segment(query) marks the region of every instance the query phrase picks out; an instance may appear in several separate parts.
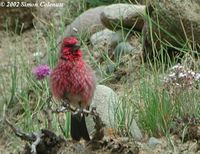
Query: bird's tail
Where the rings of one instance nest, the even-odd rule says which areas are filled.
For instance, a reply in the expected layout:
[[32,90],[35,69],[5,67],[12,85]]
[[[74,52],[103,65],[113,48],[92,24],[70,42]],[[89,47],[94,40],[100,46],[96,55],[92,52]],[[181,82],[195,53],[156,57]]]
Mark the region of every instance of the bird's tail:
[[83,117],[79,117],[79,115],[73,115],[72,113],[71,118],[71,136],[73,140],[77,140],[78,141],[82,138],[87,141],[91,140],[90,139],[89,134],[87,129],[85,120],[85,116],[83,114]]

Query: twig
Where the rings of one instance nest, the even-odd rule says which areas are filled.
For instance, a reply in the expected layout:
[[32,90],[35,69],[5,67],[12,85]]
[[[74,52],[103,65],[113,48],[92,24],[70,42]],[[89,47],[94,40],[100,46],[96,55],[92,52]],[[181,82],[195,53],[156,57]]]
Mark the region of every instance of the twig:
[[84,114],[89,115],[87,114],[94,116],[98,116],[98,115],[95,108],[91,108],[93,109],[91,111],[86,109],[79,110],[81,109],[77,108],[76,108],[72,106],[68,103],[67,102],[63,102],[61,107],[57,108],[56,110],[52,110],[53,113],[60,113],[69,112],[69,111],[73,113],[74,114],[78,114],[80,111]]
[[36,140],[32,143],[31,148],[31,153],[33,154],[37,154],[36,146],[37,148],[37,146],[41,141],[42,140],[41,137],[44,137],[42,136],[44,135],[41,131],[37,133],[33,133],[36,138]]
[[19,137],[23,140],[27,141],[32,142],[36,140],[36,137],[33,133],[29,134],[23,132],[19,129],[13,126],[15,125],[11,124],[11,122],[9,122],[6,118],[5,120],[6,124],[8,124],[15,134],[15,135]]
[[22,132],[21,130],[17,128],[10,122],[6,119],[5,120],[5,121],[10,127],[12,129],[16,136],[20,137],[21,139],[26,141],[33,142],[31,146],[31,153],[33,154],[37,154],[36,146],[37,148],[37,146],[41,141],[42,139],[40,138],[44,135],[41,131],[27,134],[27,133]]

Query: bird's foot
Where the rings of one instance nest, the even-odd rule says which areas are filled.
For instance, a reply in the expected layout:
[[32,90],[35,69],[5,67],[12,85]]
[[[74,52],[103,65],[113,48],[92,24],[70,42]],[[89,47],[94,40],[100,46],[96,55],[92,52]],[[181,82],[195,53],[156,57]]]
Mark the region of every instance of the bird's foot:
[[71,106],[70,108],[70,105],[68,101],[63,101],[62,103],[62,107],[65,107],[67,109],[65,110],[70,110]]

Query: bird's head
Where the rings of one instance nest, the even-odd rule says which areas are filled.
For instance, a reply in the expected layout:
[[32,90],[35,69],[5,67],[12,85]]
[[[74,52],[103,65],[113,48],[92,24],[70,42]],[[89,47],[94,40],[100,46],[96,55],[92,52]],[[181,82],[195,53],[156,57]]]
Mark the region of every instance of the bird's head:
[[65,37],[62,42],[61,47],[61,58],[67,60],[74,60],[78,58],[81,58],[82,56],[82,54],[80,48],[80,44],[79,46],[78,41],[76,37]]

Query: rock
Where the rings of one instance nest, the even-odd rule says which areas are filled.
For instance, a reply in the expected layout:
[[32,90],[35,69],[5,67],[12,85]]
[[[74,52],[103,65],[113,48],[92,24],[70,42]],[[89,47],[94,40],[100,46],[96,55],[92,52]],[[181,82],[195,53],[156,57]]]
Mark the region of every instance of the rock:
[[131,124],[130,127],[130,131],[133,138],[133,139],[137,141],[141,141],[143,138],[143,136],[135,120],[133,119]]
[[106,73],[108,74],[112,74],[115,70],[116,72],[116,65],[114,64],[109,64],[106,68]]
[[149,147],[153,148],[157,145],[162,144],[162,143],[163,142],[158,139],[154,137],[151,137],[148,142],[149,143],[147,143]]
[[112,4],[114,5],[106,6],[101,14],[101,20],[102,22],[105,26],[106,27],[112,30],[121,29],[122,26],[126,28],[131,28],[134,26],[133,30],[139,31],[143,31],[142,30],[144,22],[142,15],[143,16],[145,12],[145,5],[141,5],[123,4]]
[[[20,33],[22,29],[22,31],[27,29],[33,27],[33,25],[32,21],[33,17],[32,12],[35,12],[36,9],[33,7],[27,7],[19,8],[20,4],[21,3],[15,2],[17,3],[7,3],[12,1],[8,0],[5,0],[0,4],[4,4],[5,6],[0,8],[0,30],[9,28],[7,29]],[[25,0],[23,2],[30,3],[34,3],[37,1],[35,0]],[[15,7],[10,6],[8,5],[15,5]],[[8,6],[10,7],[7,7]]]
[[[145,24],[143,31],[143,35],[144,56],[148,59],[153,59],[153,56],[152,43],[154,48],[157,47],[156,51],[160,50],[162,44],[162,47],[167,45],[171,47],[179,47],[181,48],[187,44],[188,42],[194,46],[200,44],[200,20],[199,16],[200,8],[200,1],[194,0],[195,1],[189,0],[169,0],[167,1],[152,1],[150,6],[148,8],[151,19],[146,21]],[[168,55],[171,57],[174,55]],[[180,52],[177,54],[180,55]],[[170,52],[167,53],[170,54]]]
[[[100,115],[100,116],[105,124],[106,124],[106,128],[110,129],[115,129],[114,120],[114,116],[115,116],[114,112],[116,107],[117,107],[118,99],[117,94],[110,88],[106,86],[102,85],[97,85],[94,95],[93,101],[92,102],[90,106],[92,109],[92,107],[96,107],[97,111]],[[86,122],[89,133],[92,133],[94,130],[94,124],[93,120],[91,116],[87,116],[89,117],[86,117]]]
[[104,8],[104,6],[100,6],[100,7],[93,8],[86,11],[79,16],[69,25],[67,27],[64,33],[65,36],[69,36],[76,35],[76,31],[74,31],[74,27],[76,29],[79,35],[83,34],[87,34],[90,35],[96,32],[100,29],[103,29],[104,27],[101,22],[100,18],[100,14],[101,14]]
[[119,43],[125,39],[125,37],[128,37],[129,35],[126,31],[122,30],[119,30],[115,32],[115,37],[112,37],[111,43],[112,41],[112,46],[114,49],[117,45]]
[[94,48],[97,49],[106,49],[104,48],[109,49],[115,47],[119,41],[120,42],[122,40],[122,36],[120,32],[117,33],[112,31],[108,29],[105,29],[101,31],[96,33],[91,36],[90,41]]
[[133,4],[141,4],[145,5],[149,3],[151,0],[131,0],[129,1]]
[[120,60],[121,56],[123,56],[125,54],[133,52],[135,49],[134,47],[127,42],[122,42],[118,44],[114,51],[114,54],[115,60],[118,60],[116,61]]

